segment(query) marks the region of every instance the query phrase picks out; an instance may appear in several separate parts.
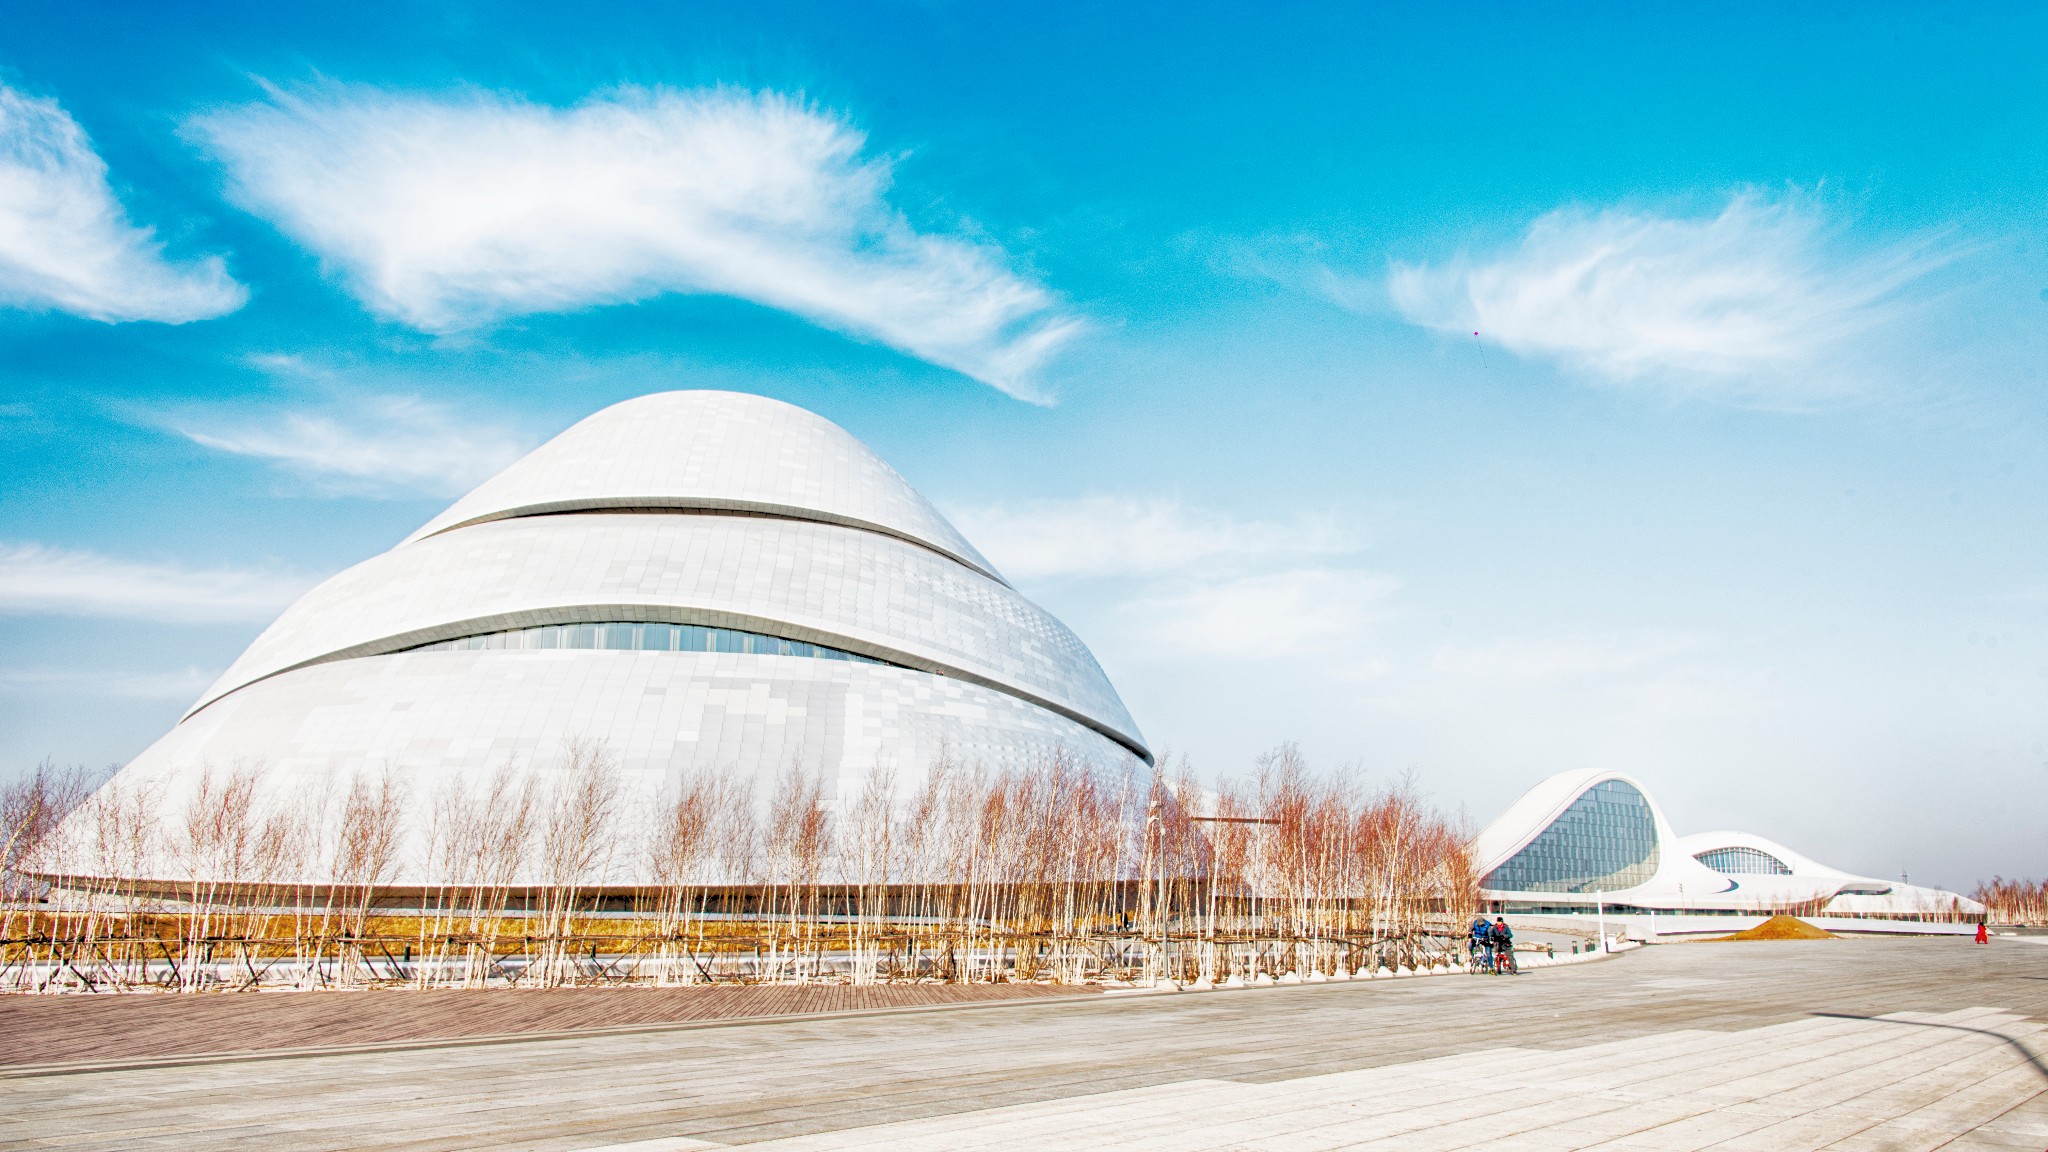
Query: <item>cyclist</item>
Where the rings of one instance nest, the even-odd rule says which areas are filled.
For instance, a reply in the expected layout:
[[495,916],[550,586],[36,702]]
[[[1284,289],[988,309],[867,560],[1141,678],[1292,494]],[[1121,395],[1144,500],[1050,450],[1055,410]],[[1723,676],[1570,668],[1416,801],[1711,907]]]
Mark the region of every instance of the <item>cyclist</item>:
[[1518,973],[1513,954],[1513,932],[1503,917],[1497,917],[1489,930],[1489,942],[1492,948],[1495,972]]
[[1469,947],[1473,972],[1491,971],[1492,960],[1491,951],[1491,927],[1484,914],[1476,916],[1470,927]]

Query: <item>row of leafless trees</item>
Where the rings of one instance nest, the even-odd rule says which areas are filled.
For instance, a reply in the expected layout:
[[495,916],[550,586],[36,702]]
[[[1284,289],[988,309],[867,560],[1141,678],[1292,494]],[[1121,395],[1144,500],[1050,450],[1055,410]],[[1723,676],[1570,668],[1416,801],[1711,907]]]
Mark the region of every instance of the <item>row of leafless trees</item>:
[[683,777],[657,796],[634,791],[604,745],[579,741],[553,766],[464,777],[429,795],[414,795],[395,772],[357,776],[325,788],[276,789],[255,767],[207,773],[176,806],[147,786],[100,786],[83,774],[42,771],[5,793],[7,902],[0,910],[0,985],[32,990],[361,985],[463,986],[605,982],[984,980],[1254,982],[1447,963],[1446,942],[1477,896],[1463,833],[1403,784],[1369,790],[1355,768],[1314,775],[1291,744],[1260,757],[1250,777],[1203,789],[1182,761],[1162,770],[1104,769],[1056,753],[1027,768],[987,769],[943,755],[914,781],[877,770],[850,796],[794,765],[761,796],[751,775],[711,770]]
[[2011,925],[2048,926],[2048,881],[2010,880],[1995,876],[1990,882],[1980,882],[1972,898],[1986,906],[1988,919],[1990,923]]

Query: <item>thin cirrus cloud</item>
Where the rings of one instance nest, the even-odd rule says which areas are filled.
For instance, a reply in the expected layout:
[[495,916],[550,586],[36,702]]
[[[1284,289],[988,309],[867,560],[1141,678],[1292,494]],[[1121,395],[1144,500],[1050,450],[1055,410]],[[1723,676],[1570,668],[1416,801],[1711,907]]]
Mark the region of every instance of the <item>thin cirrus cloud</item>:
[[108,169],[77,122],[54,100],[35,98],[0,85],[0,304],[37,311],[55,310],[103,322],[142,321],[181,323],[232,313],[246,301],[247,291],[230,277],[218,255],[181,263],[168,260],[151,229],[132,224],[109,183]]
[[1247,660],[1345,652],[1354,663],[1365,663],[1352,648],[1359,634],[1372,623],[1389,615],[1399,581],[1388,575],[1347,568],[1309,567],[1260,574],[1165,584],[1147,590],[1123,605],[1124,617],[1150,645],[1161,651]]
[[1648,385],[1711,398],[1795,406],[1841,398],[1868,386],[1870,360],[1857,345],[1911,313],[1908,286],[1953,257],[1937,239],[1874,248],[1849,246],[1811,198],[1742,192],[1711,216],[1678,216],[1625,208],[1564,208],[1535,219],[1518,242],[1490,256],[1463,255],[1440,265],[1394,263],[1386,285],[1394,305],[1408,321],[1437,330],[1468,334],[1522,356],[1550,360],[1610,383]]
[[179,670],[109,672],[101,668],[87,672],[31,668],[0,668],[0,685],[24,692],[44,691],[55,694],[190,701],[217,678],[219,670],[208,671],[192,665]]
[[193,442],[218,451],[263,460],[296,476],[324,494],[387,497],[456,495],[467,491],[532,448],[531,439],[513,429],[465,417],[441,404],[410,396],[373,396],[351,402],[346,409],[303,409],[254,415],[209,413],[164,418],[160,421]]
[[1024,581],[1090,581],[1085,587],[1107,596],[1116,626],[1136,652],[1177,657],[1226,657],[1238,661],[1341,651],[1354,644],[1363,629],[1388,614],[1398,580],[1333,561],[1362,549],[1358,537],[1330,518],[1304,517],[1286,521],[1250,520],[1172,499],[1121,495],[1096,495],[1074,499],[1032,501],[953,510],[951,517],[1002,572]]
[[961,372],[1025,400],[1046,401],[1034,378],[1045,361],[1083,327],[1044,286],[1011,270],[1004,253],[987,244],[917,230],[888,201],[891,162],[863,155],[865,137],[852,124],[783,95],[732,90],[617,89],[562,109],[496,93],[406,94],[366,87],[325,84],[299,89],[271,88],[265,101],[211,111],[190,121],[188,133],[227,166],[231,197],[317,254],[373,313],[432,333],[453,333],[516,316],[640,300],[671,292],[721,295],[753,301]]
[[1328,555],[1355,551],[1360,545],[1333,522],[1310,517],[1287,522],[1243,520],[1216,510],[1189,506],[1173,499],[1099,495],[1063,500],[1041,500],[954,509],[950,517],[1005,574],[1025,580],[1133,576],[1187,571],[1190,567],[1234,567],[1248,560]]
[[31,543],[0,544],[0,613],[19,615],[52,615],[195,623],[259,621],[270,619],[315,581],[295,574],[244,568],[193,568],[171,563],[153,563],[123,559],[96,552]]

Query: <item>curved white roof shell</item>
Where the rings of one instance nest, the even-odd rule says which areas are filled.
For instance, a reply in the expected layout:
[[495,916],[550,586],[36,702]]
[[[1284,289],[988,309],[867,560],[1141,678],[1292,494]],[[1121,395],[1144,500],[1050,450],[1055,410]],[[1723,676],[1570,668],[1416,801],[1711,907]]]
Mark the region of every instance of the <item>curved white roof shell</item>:
[[1619,887],[1592,886],[1573,892],[1546,891],[1531,896],[1539,900],[1592,903],[1597,898],[1612,903],[1650,892],[1690,893],[1700,897],[1729,890],[1730,882],[1673,847],[1677,838],[1661,809],[1640,782],[1623,773],[1599,770],[1575,770],[1551,776],[1535,785],[1474,839],[1473,854],[1483,891],[1492,899],[1510,898],[1508,893],[1488,888],[1488,880],[1555,824],[1578,800],[1602,784],[1613,780],[1635,791],[1649,808],[1655,836],[1655,866],[1641,882]]
[[1553,822],[1576,798],[1604,779],[1628,779],[1618,774],[1591,770],[1577,770],[1557,774],[1538,782],[1478,834],[1472,845],[1473,859],[1479,875],[1487,875],[1511,858]]
[[1765,854],[1785,865],[1793,875],[1829,877],[1846,881],[1861,879],[1852,874],[1828,867],[1776,841],[1750,833],[1728,830],[1691,834],[1677,840],[1676,849],[1692,857],[1717,850],[1744,849]]
[[342,572],[304,595],[264,632],[195,705],[194,712],[257,680],[309,664],[394,652],[445,639],[539,625],[619,620],[698,624],[762,632],[824,645],[996,688],[1069,717],[1143,754],[1142,737],[1089,651],[1064,625],[1005,585],[922,547],[879,533],[808,521],[710,515],[620,515],[582,513],[483,522],[409,543]]
[[1787,868],[1786,874],[1735,872],[1727,874],[1753,896],[1778,896],[1791,902],[1801,899],[1826,899],[1822,912],[1845,915],[1886,915],[1958,911],[1975,915],[1986,911],[1980,903],[1960,895],[1928,887],[1861,876],[1828,866],[1779,842],[1752,833],[1724,830],[1687,835],[1677,842],[1678,850],[1693,858],[1733,849],[1761,853]]
[[[1769,911],[1800,907],[1832,914],[1886,916],[1983,911],[1976,903],[1952,893],[1859,877],[1821,864],[1774,841],[1748,833],[1722,831],[1679,837],[1648,791],[1632,777],[1612,771],[1578,770],[1557,774],[1536,784],[1482,831],[1471,845],[1484,899],[1528,906],[1591,908],[1596,903],[1666,911]],[[1619,782],[1639,794],[1654,827],[1655,866],[1630,875],[1628,882],[1545,889],[1504,887],[1503,875],[1527,875],[1527,869],[1501,871],[1561,820],[1581,798],[1606,782]],[[1744,849],[1769,856],[1784,866],[1786,872],[1717,870],[1697,857],[1724,849]]]
[[735,770],[769,785],[793,765],[822,776],[836,796],[856,795],[870,773],[886,770],[911,783],[937,759],[1016,767],[1062,752],[1105,766],[1129,756],[1151,759],[1141,734],[1091,653],[1066,626],[1016,592],[902,477],[835,424],[776,400],[725,392],[677,392],[636,398],[590,416],[485,483],[395,547],[325,581],[287,609],[198,700],[176,727],[118,774],[114,785],[151,784],[174,808],[210,773],[259,766],[264,790],[284,795],[364,772],[399,771],[420,798],[507,767],[552,765],[575,740],[602,740],[639,796],[651,798],[689,770]]
[[480,521],[572,511],[654,509],[751,512],[860,527],[919,543],[995,579],[1000,575],[902,476],[846,431],[806,409],[756,395],[709,390],[656,393],[621,402],[586,418],[488,480],[408,537],[408,543]]
[[505,766],[547,765],[561,755],[564,736],[601,734],[626,775],[656,790],[674,771],[691,768],[754,767],[763,786],[794,760],[823,771],[830,795],[857,796],[868,773],[886,767],[910,785],[943,749],[959,763],[1016,764],[1060,750],[1100,764],[1122,758],[1125,750],[1085,728],[1003,692],[947,677],[876,664],[745,654],[558,650],[414,652],[325,663],[256,683],[186,720],[123,771],[136,782],[178,780],[194,765],[260,764],[278,779],[313,782],[391,764],[407,773],[416,796],[430,797],[448,780]]

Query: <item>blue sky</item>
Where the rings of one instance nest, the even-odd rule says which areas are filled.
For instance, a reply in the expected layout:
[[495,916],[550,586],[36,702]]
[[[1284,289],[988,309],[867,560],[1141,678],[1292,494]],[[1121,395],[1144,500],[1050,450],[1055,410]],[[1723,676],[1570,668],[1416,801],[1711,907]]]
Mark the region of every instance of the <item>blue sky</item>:
[[389,546],[491,470],[598,407],[648,390],[725,386],[811,406],[867,440],[948,511],[994,561],[1090,642],[1150,738],[1216,775],[1291,737],[1317,762],[1403,774],[1482,823],[1542,774],[1592,765],[1644,778],[1683,832],[1734,826],[1781,838],[1841,867],[1952,885],[2047,870],[2039,812],[2048,811],[2048,337],[2048,14],[2033,6],[1462,6],[1054,11],[959,5],[428,6],[304,13],[268,6],[13,5],[0,75],[0,770],[131,758],[304,586]]

